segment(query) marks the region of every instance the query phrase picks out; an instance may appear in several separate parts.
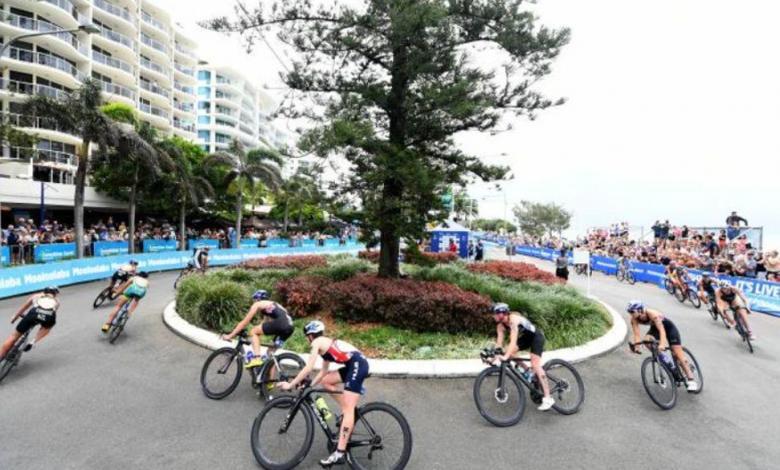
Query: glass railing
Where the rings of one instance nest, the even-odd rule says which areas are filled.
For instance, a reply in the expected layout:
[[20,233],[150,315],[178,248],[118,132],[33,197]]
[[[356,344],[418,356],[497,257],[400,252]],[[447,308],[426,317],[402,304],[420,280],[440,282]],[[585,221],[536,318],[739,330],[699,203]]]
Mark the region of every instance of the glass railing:
[[216,91],[215,94],[215,98],[230,100],[234,99],[233,98],[233,95],[231,94],[219,91]]
[[139,83],[141,88],[148,91],[165,97],[169,99],[170,95],[168,91],[152,83],[145,81],[141,80]]
[[178,85],[180,84],[175,84],[174,87],[177,90],[183,93],[193,95],[195,92],[193,87]]
[[84,49],[74,34],[67,32],[63,32],[63,29],[57,25],[43,21],[39,21],[11,13],[4,16],[8,24],[15,27],[32,31],[41,32],[49,32],[58,37],[62,40],[68,42],[73,47],[85,54]]
[[130,99],[131,100],[135,100],[135,93],[128,88],[117,84],[101,81],[100,81],[103,91],[110,94],[119,95]]
[[246,134],[250,135],[254,135],[254,131],[251,129],[243,126],[239,126],[240,130]]
[[[34,163],[44,162],[62,164],[62,165],[75,166],[78,158],[72,153],[27,147],[9,146],[3,146],[2,150],[8,149],[8,158],[22,160],[30,160]],[[0,151],[0,158],[6,152]]]
[[174,102],[174,107],[179,110],[185,112],[193,112],[195,106],[191,103],[181,104],[183,103]]
[[11,47],[8,54],[9,58],[16,60],[43,65],[57,69],[69,74],[76,78],[81,79],[82,77],[76,66],[65,60],[50,54],[41,53],[13,47]]
[[234,112],[228,108],[217,106],[215,109],[216,113],[232,117],[236,116]]
[[177,64],[175,64],[175,66],[176,70],[186,75],[195,77],[194,76],[195,73],[193,69],[185,67],[181,65]]
[[143,33],[141,35],[141,42],[146,45],[166,54],[167,54],[167,47],[159,41],[155,40]]
[[168,31],[167,27],[161,22],[148,13],[142,10],[141,15],[143,21],[155,27],[163,32],[167,35]]
[[175,46],[175,50],[180,53],[187,56],[192,58],[195,59],[197,58],[195,54],[191,51],[181,46],[180,44],[176,43]]
[[162,66],[143,57],[140,57],[140,64],[145,68],[154,71],[167,77],[168,73],[166,71]]
[[152,106],[148,104],[144,103],[140,103],[139,107],[143,112],[168,119],[171,116],[167,112],[158,107]]
[[12,126],[19,127],[53,130],[53,131],[64,132],[55,119],[37,117],[28,115],[24,115],[16,113],[7,113],[8,121]]
[[125,9],[111,3],[107,2],[104,0],[94,0],[94,5],[100,9],[107,12],[120,17],[124,19],[129,22],[132,22],[131,17],[129,11]]
[[130,74],[134,74],[133,67],[129,64],[121,60],[111,57],[97,51],[92,50],[92,57],[96,62],[107,65],[111,67],[119,69],[124,71]]
[[73,14],[74,8],[73,4],[68,0],[42,0],[46,3],[48,3],[58,7],[66,12],[71,15]]
[[47,85],[37,84],[12,80],[2,81],[2,88],[14,93],[18,93],[32,95],[44,96],[56,99],[64,99],[68,96],[68,91],[52,87]]
[[99,27],[100,31],[101,29],[100,35],[114,42],[116,42],[126,46],[131,49],[135,50],[135,44],[133,40],[129,37],[115,31],[114,31]]
[[173,122],[174,127],[185,131],[192,132],[194,133],[196,128],[194,124],[184,122],[174,119]]

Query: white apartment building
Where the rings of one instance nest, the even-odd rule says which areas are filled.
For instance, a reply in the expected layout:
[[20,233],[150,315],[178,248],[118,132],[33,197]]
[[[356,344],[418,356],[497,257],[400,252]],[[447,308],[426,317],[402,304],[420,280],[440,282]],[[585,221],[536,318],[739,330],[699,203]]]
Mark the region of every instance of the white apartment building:
[[[23,200],[16,201],[29,185],[33,195],[37,189],[36,181],[45,181],[55,186],[71,184],[75,170],[75,150],[80,141],[77,137],[60,132],[53,123],[21,115],[20,103],[31,95],[44,95],[54,97],[77,88],[87,76],[100,80],[106,101],[128,103],[137,109],[139,118],[152,124],[163,135],[175,134],[192,141],[196,139],[196,69],[198,62],[195,52],[196,43],[177,30],[169,14],[148,0],[0,0],[0,35],[4,43],[19,35],[32,32],[70,29],[86,24],[93,24],[100,29],[100,34],[66,33],[24,39],[13,42],[0,62],[0,112],[14,125],[37,135],[38,141],[34,149],[3,147],[0,157],[0,199],[5,203],[27,204]],[[19,180],[12,185],[2,183],[8,177]],[[72,188],[61,188],[63,193],[72,193]],[[106,199],[105,207],[112,207],[112,203]],[[13,187],[15,194],[3,190]],[[93,204],[102,205],[97,199]]]

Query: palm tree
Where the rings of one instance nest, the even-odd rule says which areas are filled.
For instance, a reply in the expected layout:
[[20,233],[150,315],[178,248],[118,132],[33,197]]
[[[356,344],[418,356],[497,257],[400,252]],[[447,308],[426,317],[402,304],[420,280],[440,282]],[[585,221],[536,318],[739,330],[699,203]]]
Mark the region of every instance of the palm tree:
[[67,94],[61,100],[43,96],[33,96],[25,102],[24,113],[40,117],[50,118],[63,132],[79,136],[82,142],[77,148],[77,167],[74,183],[74,222],[77,256],[82,258],[84,250],[84,194],[90,155],[90,147],[94,142],[101,153],[117,146],[125,133],[120,124],[114,121],[100,110],[102,98],[98,80],[86,79],[80,88]]
[[189,205],[196,206],[214,195],[214,189],[206,178],[199,176],[195,173],[195,163],[181,146],[191,144],[179,142],[175,139],[168,139],[162,142],[163,148],[173,161],[173,171],[170,175],[176,202],[179,208],[179,231],[181,238],[180,250],[186,250],[186,213]]
[[241,227],[244,205],[244,188],[253,188],[257,179],[271,189],[278,189],[281,178],[278,162],[282,161],[276,152],[266,149],[257,149],[247,153],[242,144],[235,138],[231,143],[227,151],[220,151],[210,155],[203,162],[209,166],[217,165],[226,166],[228,170],[222,183],[226,186],[233,185],[236,193],[236,219],[235,232],[236,240],[235,245],[240,247]]
[[303,209],[306,201],[312,199],[317,193],[316,184],[310,175],[303,171],[299,171],[284,181],[281,187],[276,201],[284,205],[284,224],[283,231],[288,232],[290,210],[294,209],[298,211],[298,226],[302,225]]

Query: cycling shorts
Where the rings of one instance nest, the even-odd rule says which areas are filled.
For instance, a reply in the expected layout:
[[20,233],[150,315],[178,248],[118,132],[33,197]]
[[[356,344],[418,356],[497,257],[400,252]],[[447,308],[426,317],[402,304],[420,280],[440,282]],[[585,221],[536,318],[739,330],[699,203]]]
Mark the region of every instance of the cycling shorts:
[[37,325],[41,325],[41,327],[49,329],[55,326],[56,322],[56,313],[52,311],[35,308],[32,308],[24,315],[16,327],[16,331],[22,335]]
[[534,333],[526,331],[518,337],[517,344],[519,350],[530,350],[531,353],[541,357],[544,350],[545,336],[541,330],[537,329],[538,330]]
[[147,289],[141,287],[135,284],[131,284],[123,293],[124,297],[129,300],[133,299],[137,299],[139,300],[145,296]]
[[274,341],[278,340],[285,341],[293,334],[294,328],[292,320],[287,314],[274,319],[272,319],[261,324],[261,328],[264,335],[274,337]]
[[112,282],[115,286],[118,283],[123,283],[127,281],[129,277],[129,273],[117,271],[112,276]]
[[[669,345],[681,345],[681,339],[679,331],[674,323],[667,319],[663,319],[663,324],[666,334],[667,342],[668,340]],[[650,329],[648,330],[647,335],[651,336],[660,342],[660,333],[656,326],[652,325]]]
[[348,362],[346,362],[342,368],[338,370],[344,386],[344,390],[363,395],[365,391],[363,384],[364,380],[368,377],[369,371],[369,365],[367,360],[360,352],[354,352]]

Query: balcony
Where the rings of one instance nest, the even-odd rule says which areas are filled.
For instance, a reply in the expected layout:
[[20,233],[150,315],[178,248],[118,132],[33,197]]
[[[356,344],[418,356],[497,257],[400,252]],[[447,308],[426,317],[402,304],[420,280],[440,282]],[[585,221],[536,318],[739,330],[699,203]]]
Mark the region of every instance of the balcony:
[[232,109],[221,106],[216,106],[215,108],[215,112],[222,115],[236,118],[236,114]]
[[148,46],[167,55],[168,51],[167,47],[162,43],[150,37],[143,33],[141,33],[141,41],[143,44]]
[[145,68],[169,78],[168,74],[164,67],[141,56],[140,60],[140,64]]
[[152,106],[148,104],[144,103],[140,103],[139,108],[143,112],[166,119],[169,119],[170,117],[169,113],[158,107]]
[[139,82],[140,88],[164,97],[166,98],[170,98],[170,94],[168,91],[153,83],[142,80]]
[[15,127],[22,128],[27,128],[44,129],[59,132],[65,132],[55,119],[36,117],[29,115],[24,115],[16,113],[7,113],[8,118],[8,123]]
[[145,11],[142,10],[141,15],[143,21],[161,31],[167,35],[169,34],[167,27],[161,22],[156,19],[151,15]]
[[74,7],[72,3],[68,0],[42,0],[43,2],[51,4],[63,10],[69,14],[69,15],[73,16]]
[[[71,167],[75,166],[77,159],[76,155],[65,152],[27,147],[5,146],[3,147],[9,150],[8,154],[10,159],[25,160],[31,160],[36,163],[52,163],[58,165],[63,165]],[[4,152],[0,151],[0,157]]]
[[184,131],[194,133],[196,132],[196,128],[194,124],[190,123],[183,122],[176,119],[174,119],[173,124],[175,128],[180,129]]
[[63,28],[51,23],[35,20],[11,13],[4,16],[8,25],[35,32],[39,32],[56,33],[52,35],[70,44],[75,49],[86,55],[88,54],[75,35],[71,33],[63,32]]
[[134,76],[134,71],[132,66],[126,62],[106,55],[97,51],[92,50],[92,56],[93,60],[97,62],[126,72]]
[[132,101],[136,100],[135,99],[135,93],[128,88],[117,84],[108,82],[100,81],[101,87],[103,91],[110,94],[117,95],[124,97]]
[[94,5],[98,8],[113,15],[120,17],[128,22],[132,23],[130,12],[127,10],[104,0],[94,0]]
[[40,53],[14,47],[10,47],[8,55],[10,59],[47,66],[64,72],[79,80],[83,78],[82,74],[78,70],[73,64],[65,60],[50,54]]
[[193,87],[178,85],[180,84],[174,84],[174,88],[178,91],[189,95],[194,95],[195,93],[194,89]]
[[103,28],[97,27],[101,30],[99,35],[112,41],[123,45],[135,51],[135,42],[129,37],[115,31],[110,30]]
[[2,80],[0,84],[2,84],[2,89],[10,92],[31,95],[44,96],[55,99],[62,100],[68,96],[68,91],[45,85],[31,83],[12,80]]
[[175,50],[180,53],[184,55],[193,59],[197,60],[197,58],[195,54],[191,51],[182,47],[179,43],[175,43]]
[[180,72],[184,74],[189,76],[194,77],[195,74],[194,69],[183,66],[177,63],[175,65],[175,69]]
[[174,108],[181,111],[189,113],[194,112],[194,105],[191,103],[186,103],[174,102]]

